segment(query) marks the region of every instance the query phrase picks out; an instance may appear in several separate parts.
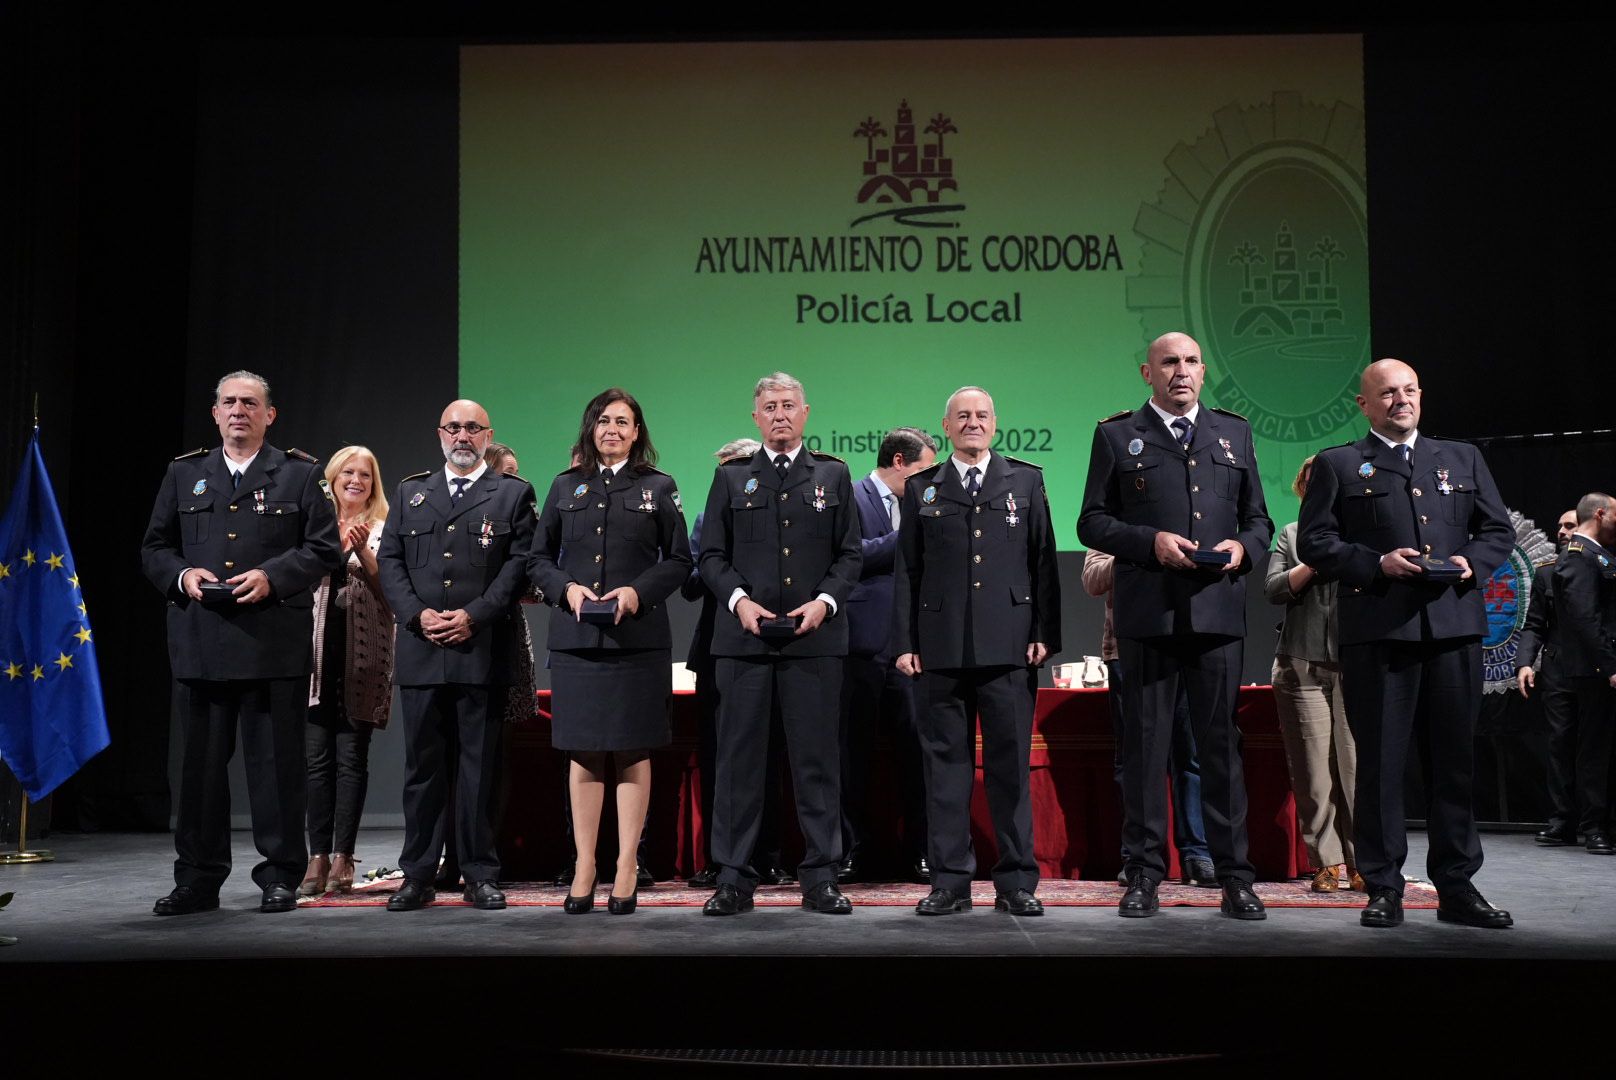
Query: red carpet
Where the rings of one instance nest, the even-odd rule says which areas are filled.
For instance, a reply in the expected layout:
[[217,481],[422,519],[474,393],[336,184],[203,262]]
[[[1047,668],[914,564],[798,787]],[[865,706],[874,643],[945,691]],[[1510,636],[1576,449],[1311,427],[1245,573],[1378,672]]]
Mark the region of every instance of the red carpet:
[[[1307,881],[1256,883],[1255,891],[1268,907],[1362,908],[1367,897],[1360,892],[1312,893]],[[1037,894],[1047,907],[1114,907],[1123,890],[1113,881],[1046,880],[1039,883]],[[929,892],[928,886],[913,884],[852,884],[841,888],[855,906],[913,906]],[[402,879],[391,878],[358,886],[345,895],[331,894],[299,902],[301,907],[331,908],[384,906]],[[680,882],[667,882],[639,892],[640,907],[699,907],[713,894],[711,889],[690,889]],[[568,891],[562,888],[528,883],[502,884],[510,907],[561,907]],[[1221,890],[1164,884],[1159,893],[1162,906],[1218,907]],[[802,896],[797,886],[760,886],[753,897],[757,907],[797,908]],[[1410,881],[1403,900],[1405,909],[1435,909],[1438,895],[1430,885]],[[992,882],[974,882],[973,899],[977,906],[991,908],[995,897]],[[440,893],[436,904],[467,906],[457,893]],[[596,892],[596,907],[603,908],[610,888],[602,884]]]

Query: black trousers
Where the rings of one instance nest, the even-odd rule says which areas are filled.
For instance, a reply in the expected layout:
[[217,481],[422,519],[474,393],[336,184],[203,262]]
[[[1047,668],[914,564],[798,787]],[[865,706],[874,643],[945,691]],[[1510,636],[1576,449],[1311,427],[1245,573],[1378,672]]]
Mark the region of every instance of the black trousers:
[[1175,637],[1118,640],[1119,658],[1125,671],[1121,696],[1124,728],[1123,761],[1124,824],[1123,843],[1128,852],[1127,869],[1140,868],[1149,879],[1160,883],[1166,874],[1165,841],[1169,798],[1164,778],[1171,756],[1175,714],[1181,687],[1186,698],[1200,768],[1202,820],[1206,843],[1218,877],[1252,882],[1256,876],[1248,855],[1246,818],[1248,805],[1236,712],[1244,639],[1207,635],[1184,635]]
[[869,769],[876,731],[884,727],[892,733],[896,746],[900,802],[903,824],[903,850],[905,862],[912,864],[926,851],[927,837],[925,789],[918,736],[914,680],[898,671],[890,660],[851,655],[846,658],[843,677],[840,740],[842,801],[841,822],[844,854],[851,857],[865,841],[869,802]]
[[354,854],[358,826],[368,788],[368,753],[374,725],[352,723],[339,702],[323,700],[309,709],[305,733],[305,749],[307,776],[307,821],[309,850],[315,854]]
[[228,768],[240,729],[255,845],[262,858],[251,873],[260,889],[277,883],[295,888],[309,858],[304,842],[305,782],[303,730],[308,692],[308,678],[221,681],[177,680],[174,692],[182,739],[180,785],[177,803],[175,882],[204,894],[216,894],[231,870],[231,831]]
[[1564,833],[1602,831],[1607,828],[1609,784],[1612,749],[1612,730],[1616,723],[1616,694],[1603,677],[1560,677],[1553,673],[1551,660],[1547,660],[1537,680],[1548,728],[1548,784],[1551,808],[1550,829]]
[[751,861],[761,830],[772,712],[778,706],[792,778],[799,825],[806,847],[797,875],[805,893],[822,882],[833,881],[841,857],[838,722],[843,661],[841,657],[771,658],[718,658],[716,664],[719,702],[712,844],[713,861],[720,867],[719,880],[750,894],[759,880]]
[[[437,686],[400,688],[405,740],[405,782],[402,803],[406,834],[399,864],[409,880],[430,883],[436,878],[448,828],[452,828],[462,876],[468,882],[498,879],[500,867],[496,846],[496,809],[503,728],[502,717],[505,688],[452,684]],[[453,814],[445,819],[452,788]]]
[[918,686],[919,732],[927,796],[928,856],[933,887],[967,895],[977,867],[970,831],[970,807],[974,782],[976,730],[980,718],[985,790],[999,854],[992,875],[998,893],[1009,894],[1020,888],[1035,892],[1040,874],[1034,852],[1030,796],[1029,763],[1036,684],[1036,668],[997,666],[978,668],[923,670]]
[[1384,641],[1340,647],[1347,718],[1358,753],[1355,811],[1355,843],[1358,869],[1370,887],[1404,891],[1402,868],[1407,855],[1403,777],[1411,743],[1418,754],[1427,801],[1428,874],[1440,892],[1467,885],[1482,865],[1483,855],[1472,807],[1473,742],[1482,689],[1481,645],[1477,639],[1445,639],[1419,642]]

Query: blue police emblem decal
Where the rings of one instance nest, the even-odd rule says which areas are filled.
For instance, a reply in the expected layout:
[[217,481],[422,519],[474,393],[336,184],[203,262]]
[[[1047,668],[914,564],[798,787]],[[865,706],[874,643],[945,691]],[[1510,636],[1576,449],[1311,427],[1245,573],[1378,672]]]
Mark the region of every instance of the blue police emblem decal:
[[755,477],[747,479],[743,487],[743,493],[749,495],[754,494],[758,489],[759,484],[757,479]]
[[193,495],[197,495],[199,496],[205,493],[206,489],[206,479],[199,479],[195,484],[193,488]]
[[922,494],[922,502],[929,505],[936,501],[937,493],[937,488],[933,485],[927,487]]
[[1138,438],[1134,438],[1128,443],[1127,450],[1128,454],[1132,456],[1137,456],[1142,452],[1144,443]]
[[589,485],[581,483],[575,487],[573,494],[573,498],[583,498],[587,493]]
[[1370,463],[1366,461],[1359,466],[1358,474],[1361,478],[1368,479],[1372,477],[1376,471],[1375,467]]
[[409,501],[409,505],[413,507],[419,507],[425,500],[425,493],[418,491],[413,495]]
[[1518,647],[1535,583],[1535,569],[1555,560],[1555,547],[1544,532],[1517,511],[1509,510],[1509,517],[1515,536],[1515,543],[1504,562],[1481,587],[1488,631],[1482,642],[1483,684],[1488,694],[1515,690],[1517,666],[1534,658],[1518,657]]

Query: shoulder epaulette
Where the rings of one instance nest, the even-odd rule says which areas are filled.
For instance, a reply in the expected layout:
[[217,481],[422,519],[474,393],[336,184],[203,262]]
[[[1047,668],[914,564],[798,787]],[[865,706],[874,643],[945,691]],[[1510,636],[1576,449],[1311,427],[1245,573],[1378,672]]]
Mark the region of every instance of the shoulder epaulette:
[[1577,540],[1572,540],[1567,543],[1566,549],[1567,553],[1579,553],[1585,550],[1584,544]]
[[753,460],[755,455],[745,455],[731,458],[720,462],[720,467],[736,467],[750,465]]
[[807,451],[817,458],[835,461],[839,463],[846,464],[843,459],[831,454],[820,451],[812,450]]
[[295,447],[286,451],[287,456],[303,461],[310,464],[319,464],[318,459],[307,453]]
[[431,475],[432,470],[426,470],[403,478],[400,483],[410,482],[423,479]]
[[177,456],[172,460],[177,461],[185,460],[204,455],[208,453],[208,448],[204,447],[201,447]]
[[1042,472],[1043,466],[1029,461],[1005,455],[1001,455],[1007,461],[1020,465],[1036,469]]
[[656,467],[649,464],[642,464],[637,468],[641,473],[645,473],[664,476],[669,475]]
[[1103,418],[1098,422],[1102,424],[1124,419],[1133,415],[1133,410],[1122,410],[1110,416]]
[[1249,424],[1249,420],[1244,416],[1231,410],[1219,407],[1210,407],[1212,411],[1244,422]]

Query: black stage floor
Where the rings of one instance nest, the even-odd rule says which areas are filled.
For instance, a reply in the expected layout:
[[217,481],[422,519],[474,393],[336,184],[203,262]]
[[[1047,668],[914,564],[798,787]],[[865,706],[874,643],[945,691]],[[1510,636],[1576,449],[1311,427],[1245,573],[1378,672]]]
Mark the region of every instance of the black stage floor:
[[[163,835],[56,835],[54,863],[0,868],[0,892],[17,892],[0,925],[21,944],[0,949],[0,1031],[57,1032],[55,1040],[21,1044],[52,1059],[107,1058],[176,1044],[251,1058],[289,1043],[273,1073],[330,1039],[376,1049],[375,1063],[409,1069],[419,1046],[423,1063],[578,1064],[580,1071],[645,1073],[660,1068],[614,1058],[604,1065],[567,1047],[661,1047],[790,1050],[1203,1054],[1193,1068],[1286,1067],[1324,1060],[1358,1071],[1368,1047],[1388,1059],[1502,1067],[1498,1054],[1530,1049],[1536,1061],[1592,1059],[1616,973],[1616,861],[1572,849],[1541,849],[1525,834],[1488,834],[1479,888],[1517,920],[1513,930],[1485,931],[1438,923],[1432,911],[1412,911],[1398,930],[1361,929],[1354,910],[1274,909],[1264,923],[1227,921],[1213,909],[1166,908],[1153,920],[1120,920],[1110,908],[1053,908],[1041,919],[1016,919],[980,907],[965,915],[923,920],[906,908],[862,908],[840,919],[793,909],[763,909],[730,919],[703,918],[696,908],[643,908],[632,917],[568,917],[556,908],[515,908],[495,913],[448,906],[405,914],[337,907],[261,916],[247,869],[255,860],[248,834],[236,833],[236,866],[218,912],[164,920],[150,915],[151,902],[170,888],[171,842]],[[395,861],[401,834],[395,829],[361,833],[362,868]],[[1409,871],[1423,871],[1424,834],[1412,833]]]

